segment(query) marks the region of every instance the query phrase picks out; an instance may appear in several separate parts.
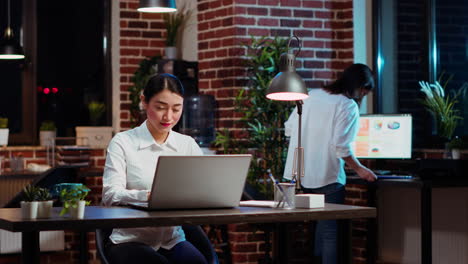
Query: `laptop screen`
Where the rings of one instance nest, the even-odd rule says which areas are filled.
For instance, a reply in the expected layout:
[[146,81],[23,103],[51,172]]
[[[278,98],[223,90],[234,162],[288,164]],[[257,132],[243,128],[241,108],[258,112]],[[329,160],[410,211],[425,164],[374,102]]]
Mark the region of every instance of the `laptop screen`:
[[238,206],[243,191],[252,155],[206,155],[204,156],[159,156],[148,207],[158,209],[187,208],[212,208],[231,207]]

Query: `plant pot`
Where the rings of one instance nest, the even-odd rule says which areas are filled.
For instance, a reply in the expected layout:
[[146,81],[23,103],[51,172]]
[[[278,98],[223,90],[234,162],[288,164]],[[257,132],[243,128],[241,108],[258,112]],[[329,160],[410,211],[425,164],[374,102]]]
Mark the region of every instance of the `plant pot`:
[[38,202],[36,201],[29,202],[21,201],[21,210],[22,218],[29,219],[36,219],[37,217],[38,206]]
[[177,57],[177,48],[172,46],[168,47],[163,48],[165,49],[165,57],[168,59],[176,59]]
[[53,142],[55,139],[56,135],[56,131],[40,131],[40,146],[52,146],[54,145]]
[[8,145],[9,129],[7,128],[0,128],[0,146],[6,146]]
[[52,213],[53,201],[51,200],[49,201],[38,201],[37,218],[50,218]]
[[86,145],[91,147],[102,148],[107,148],[108,145],[112,137],[112,127],[102,126],[85,126],[81,127],[76,127],[76,136],[77,134],[76,144],[81,146]]
[[71,206],[69,210],[71,218],[80,219],[82,219],[84,216],[85,209],[86,203],[86,201],[82,200],[78,201],[77,204],[76,208]]
[[452,149],[452,159],[456,159],[456,160],[460,159],[461,154],[459,149]]

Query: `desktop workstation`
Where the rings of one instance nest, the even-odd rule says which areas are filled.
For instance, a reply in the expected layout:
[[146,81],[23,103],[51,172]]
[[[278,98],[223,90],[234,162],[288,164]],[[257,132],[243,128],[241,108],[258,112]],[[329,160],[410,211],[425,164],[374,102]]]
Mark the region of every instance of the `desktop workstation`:
[[[404,207],[402,203],[410,203],[411,201],[403,201],[401,197],[395,197],[416,192],[411,197],[417,199],[418,203],[414,204],[416,208],[412,207],[411,217],[417,219],[418,235],[412,234],[400,234],[403,238],[402,244],[408,244],[408,238],[420,245],[420,251],[410,253],[411,257],[419,259],[421,263],[432,263],[436,258],[434,254],[434,240],[433,213],[434,199],[433,192],[434,188],[456,188],[468,186],[468,181],[465,176],[467,167],[462,160],[440,159],[429,159],[412,156],[411,139],[411,116],[405,115],[363,115],[361,119],[361,127],[356,144],[356,156],[374,163],[374,171],[378,177],[377,181],[373,183],[367,182],[352,174],[348,174],[347,183],[351,185],[363,185],[367,190],[367,205],[377,208],[379,217],[370,220],[368,226],[368,263],[374,263],[378,260],[387,261],[386,257],[396,254],[396,250],[388,240],[389,233],[405,232],[405,227],[399,227],[397,231],[387,231],[396,225],[404,223],[396,221],[395,213],[405,219],[405,211],[394,208],[395,206]],[[410,229],[415,227],[406,227]]]

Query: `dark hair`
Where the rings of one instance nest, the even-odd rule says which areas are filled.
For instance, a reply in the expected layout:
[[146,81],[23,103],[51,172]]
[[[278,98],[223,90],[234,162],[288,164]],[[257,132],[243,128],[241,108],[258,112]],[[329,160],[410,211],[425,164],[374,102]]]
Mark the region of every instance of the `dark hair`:
[[183,97],[184,93],[184,89],[182,84],[179,79],[175,76],[167,73],[157,74],[151,77],[148,81],[143,91],[143,94],[145,98],[145,102],[148,103],[153,96],[157,94],[166,89]]
[[354,91],[362,87],[368,91],[372,90],[374,87],[374,81],[373,74],[370,68],[364,64],[356,63],[358,64],[353,64],[344,70],[340,77],[336,81],[331,84],[323,86],[325,90],[332,94],[342,94],[350,98]]

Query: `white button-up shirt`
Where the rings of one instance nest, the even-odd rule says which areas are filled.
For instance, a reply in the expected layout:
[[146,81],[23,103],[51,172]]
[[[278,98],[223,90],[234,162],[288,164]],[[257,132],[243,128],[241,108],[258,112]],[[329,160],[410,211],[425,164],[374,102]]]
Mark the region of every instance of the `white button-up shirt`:
[[[141,126],[115,135],[108,146],[103,178],[103,190],[102,201],[105,206],[116,205],[124,205],[130,202],[147,202],[147,193],[151,188],[155,172],[158,157],[162,155],[202,155],[202,151],[193,138],[170,130],[167,140],[162,144],[158,144],[154,139],[148,129],[145,121]],[[151,246],[157,251],[160,247],[167,249],[171,249],[177,243],[185,240],[185,236],[180,226],[173,227],[152,227],[136,228],[114,229],[110,238],[112,242],[116,244],[126,242],[141,242]]]
[[[355,140],[359,127],[359,111],[358,106],[355,101],[339,94],[330,94],[322,89],[312,89],[309,93],[309,97],[305,100],[303,105],[301,141],[304,149],[304,176],[301,180],[301,184],[307,188],[316,188],[337,182],[344,185],[346,182],[346,176],[344,170],[344,162],[341,158],[352,155],[351,143]],[[291,179],[293,166],[294,152],[297,146],[298,118],[297,109],[294,110],[289,119],[285,123],[285,131],[286,135],[291,137],[290,140],[286,165],[285,164],[284,178]]]

